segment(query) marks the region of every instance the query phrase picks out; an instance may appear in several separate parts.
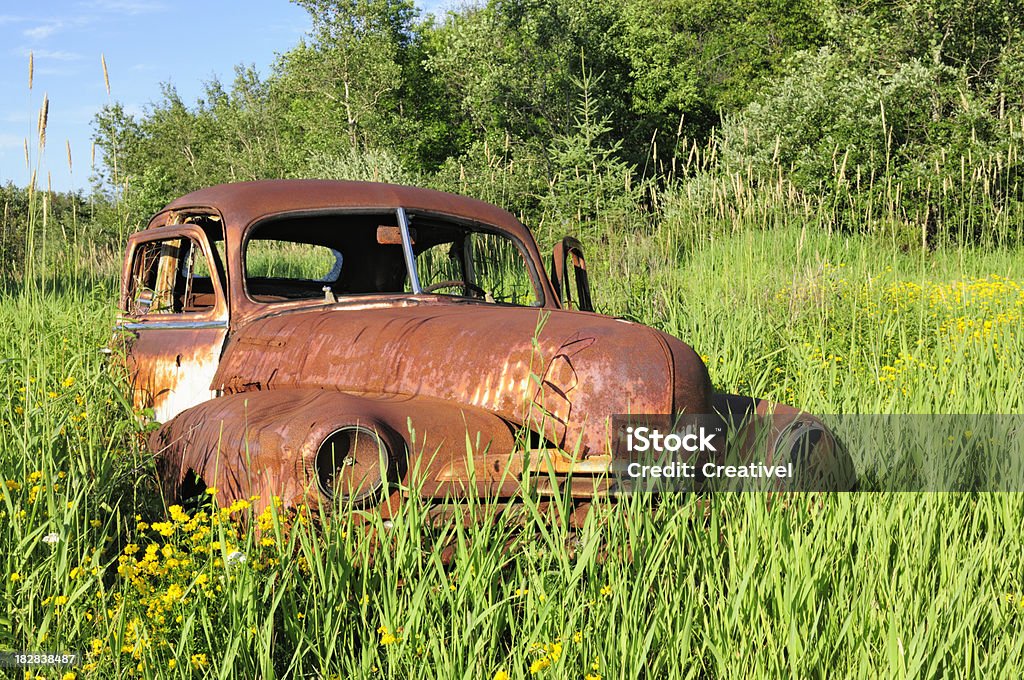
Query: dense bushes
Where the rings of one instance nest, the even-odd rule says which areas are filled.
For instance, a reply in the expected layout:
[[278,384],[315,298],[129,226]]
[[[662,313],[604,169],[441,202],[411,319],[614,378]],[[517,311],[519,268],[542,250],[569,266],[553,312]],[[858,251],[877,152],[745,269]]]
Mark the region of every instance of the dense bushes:
[[0,186],[0,283],[21,279],[25,273],[26,262],[39,259],[35,255],[46,255],[45,262],[51,263],[72,258],[88,260],[89,254],[69,253],[69,244],[83,241],[109,246],[121,247],[116,232],[116,221],[113,217],[115,208],[101,196],[86,197],[80,192],[60,192],[16,187],[11,181]]
[[754,102],[730,116],[720,131],[718,172],[730,176],[744,176],[762,184],[786,181],[806,196],[818,196],[829,227],[890,231],[902,241],[933,245],[947,239],[1020,240],[1024,213],[1020,155],[1024,96],[1020,23],[1012,19],[1021,9],[1017,3],[989,2],[912,2],[870,3],[860,7],[827,4],[823,12],[826,39],[823,48],[796,54],[782,76]]
[[187,105],[170,87],[145,115],[131,117],[115,104],[97,117],[96,140],[105,154],[104,182],[120,188],[130,215],[139,220],[175,195],[210,183],[269,177],[344,177],[412,182],[472,194],[508,207],[535,225],[554,224],[589,232],[595,225],[657,220],[685,195],[686,210],[725,224],[754,191],[783,202],[764,214],[795,209],[825,228],[884,231],[903,244],[934,245],[946,238],[1019,239],[1022,211],[1020,144],[1024,122],[1024,51],[1020,21],[1024,3],[999,0],[905,0],[898,3],[833,1],[821,3],[665,2],[585,0],[495,0],[449,12],[444,18],[420,18],[410,0],[302,0],[313,19],[313,30],[264,77],[240,68],[230,89],[213,81],[200,101]]

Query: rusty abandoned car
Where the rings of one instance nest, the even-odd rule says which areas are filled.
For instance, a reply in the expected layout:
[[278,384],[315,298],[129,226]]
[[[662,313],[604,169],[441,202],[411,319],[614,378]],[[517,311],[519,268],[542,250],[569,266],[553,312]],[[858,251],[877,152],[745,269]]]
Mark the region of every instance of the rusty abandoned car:
[[[512,498],[528,484],[538,495],[560,490],[577,498],[616,491],[608,476],[617,455],[610,417],[614,414],[776,414],[763,460],[777,459],[798,441],[812,446],[813,465],[834,465],[846,454],[819,420],[751,398],[714,393],[701,356],[679,339],[640,324],[594,313],[581,244],[570,237],[555,246],[549,276],[531,232],[508,212],[477,200],[431,190],[374,183],[302,180],[277,180],[214,186],[174,200],[128,241],[122,281],[119,327],[135,405],[161,424],[149,440],[169,500],[216,485],[222,499],[280,496],[286,503],[319,503],[341,499],[361,507],[390,508],[400,496]],[[853,483],[848,465],[839,486]]]

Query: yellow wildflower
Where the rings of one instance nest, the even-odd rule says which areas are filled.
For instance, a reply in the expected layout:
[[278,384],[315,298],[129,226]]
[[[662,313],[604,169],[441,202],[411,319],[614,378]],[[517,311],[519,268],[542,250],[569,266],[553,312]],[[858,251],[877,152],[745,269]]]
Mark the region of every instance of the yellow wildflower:
[[158,522],[152,524],[152,529],[158,532],[165,537],[169,537],[173,534],[174,530],[174,526],[169,522]]
[[530,666],[529,670],[531,674],[536,674],[550,667],[551,663],[550,659],[546,655],[533,661]]
[[171,603],[179,601],[184,595],[184,591],[181,586],[173,582],[167,589],[164,599],[166,602]]
[[[395,643],[401,641],[400,637],[390,631],[385,625],[378,626],[377,632],[381,635],[380,644],[385,645],[390,645]],[[399,627],[399,632],[402,630]]]
[[168,509],[172,520],[182,523],[188,522],[190,518],[180,505],[173,505]]

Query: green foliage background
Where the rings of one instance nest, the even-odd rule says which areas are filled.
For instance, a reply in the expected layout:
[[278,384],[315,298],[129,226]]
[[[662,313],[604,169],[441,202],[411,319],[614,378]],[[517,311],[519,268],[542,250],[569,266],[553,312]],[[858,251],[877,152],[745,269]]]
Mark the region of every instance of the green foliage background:
[[903,240],[931,245],[946,238],[1013,238],[988,217],[1021,214],[1020,144],[1024,122],[1024,4],[1010,0],[904,0],[900,2],[746,2],[659,0],[492,0],[424,18],[409,0],[299,0],[312,18],[312,31],[263,76],[241,65],[231,86],[213,80],[199,101],[183,102],[170,85],[145,114],[131,117],[116,103],[96,117],[96,142],[104,153],[98,183],[125,199],[133,222],[143,219],[171,198],[210,183],[274,177],[324,176],[407,181],[472,194],[502,204],[534,225],[572,217],[576,228],[586,230],[600,216],[617,221],[658,220],[658,194],[740,175],[752,187],[783,181],[829,215],[828,228],[903,231]]
[[[700,352],[718,389],[786,402],[815,413],[1019,413],[1024,406],[1024,258],[1020,151],[1024,126],[1024,5],[1014,1],[786,2],[647,0],[489,0],[432,19],[404,0],[305,1],[314,29],[266,75],[240,66],[231,85],[211,81],[200,101],[184,102],[171,87],[141,116],[112,103],[95,120],[101,160],[90,195],[0,187],[0,387],[0,649],[79,651],[78,668],[38,671],[42,677],[299,677],[478,678],[1019,677],[1024,649],[1024,499],[1016,493],[874,493],[809,496],[781,503],[754,496],[677,497],[655,506],[639,498],[594,510],[579,531],[564,522],[564,498],[544,508],[530,492],[514,510],[478,523],[490,510],[473,503],[448,505],[458,519],[431,525],[420,502],[407,502],[393,524],[343,508],[322,527],[284,510],[263,515],[243,506],[185,516],[160,497],[140,418],[125,400],[125,379],[99,349],[110,341],[123,239],[172,197],[211,183],[272,177],[352,178],[432,186],[481,197],[517,212],[547,246],[567,232],[586,238],[597,306],[679,336]],[[886,461],[857,459],[862,475]]]

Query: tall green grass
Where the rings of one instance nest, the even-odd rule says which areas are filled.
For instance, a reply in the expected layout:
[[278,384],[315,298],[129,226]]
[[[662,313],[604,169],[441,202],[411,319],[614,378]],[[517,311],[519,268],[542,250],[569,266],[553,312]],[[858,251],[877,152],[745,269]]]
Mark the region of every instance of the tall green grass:
[[[117,257],[80,241],[46,239],[45,192],[36,192],[26,229],[32,267],[0,297],[0,528],[0,649],[75,651],[83,655],[76,669],[40,669],[42,677],[283,677],[482,678],[1017,677],[1024,666],[1024,574],[1021,570],[1024,501],[1018,493],[800,495],[783,500],[754,495],[667,498],[657,505],[638,495],[612,506],[598,503],[578,530],[564,520],[565,499],[546,505],[528,495],[518,507],[497,511],[473,502],[446,508],[454,517],[434,522],[421,502],[407,502],[389,523],[372,512],[343,511],[324,519],[275,507],[261,516],[244,503],[185,514],[160,497],[151,460],[142,447],[143,425],[124,398],[125,378],[102,350],[115,319]],[[591,227],[589,254],[596,303],[604,311],[637,319],[680,337],[702,354],[718,389],[773,398],[818,413],[1019,413],[1022,408],[1022,251],[1008,247],[910,247],[897,228],[844,231],[819,214],[820,205],[781,184],[774,188],[748,180],[696,178],[650,194],[658,220],[611,216]],[[548,244],[560,236],[561,224],[548,220],[536,230]]]
[[[678,497],[654,506],[642,496],[592,511],[582,529],[572,531],[556,512],[528,498],[513,516],[500,513],[487,522],[425,521],[426,508],[414,502],[387,526],[372,513],[342,513],[320,529],[281,510],[263,518],[263,532],[245,532],[222,520],[166,517],[150,463],[140,446],[138,421],[123,399],[123,380],[102,352],[114,320],[115,282],[70,274],[60,287],[24,288],[0,300],[0,356],[4,361],[0,438],[2,583],[7,607],[0,619],[0,644],[7,648],[71,650],[85,654],[79,677],[479,677],[550,678],[857,676],[935,677],[1018,674],[1024,642],[1020,534],[1024,526],[1024,503],[1018,494],[877,494],[798,497],[782,504],[757,496]],[[669,222],[661,228],[592,254],[596,296],[603,309],[637,318],[681,337],[703,354],[718,388],[779,399],[815,412],[1020,412],[1022,347],[1012,315],[1020,313],[1020,252],[965,249],[922,255],[887,249],[873,236],[829,237],[799,230],[745,231],[676,253]],[[151,573],[130,572],[157,545]],[[210,532],[197,541],[185,527],[190,521]],[[480,515],[486,508],[472,504],[451,511]],[[980,334],[950,332],[969,320]]]

